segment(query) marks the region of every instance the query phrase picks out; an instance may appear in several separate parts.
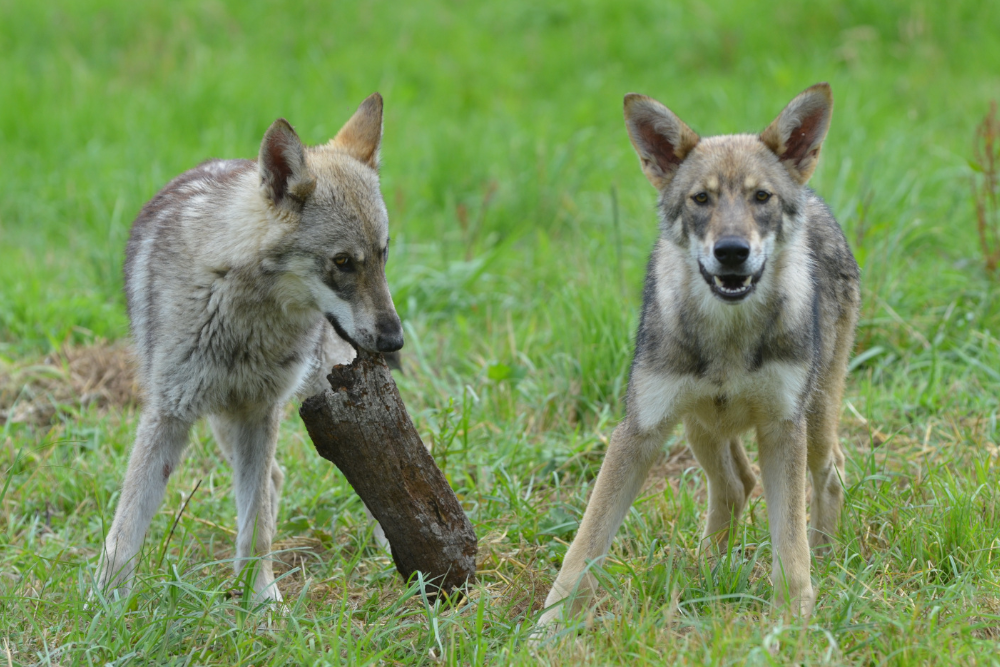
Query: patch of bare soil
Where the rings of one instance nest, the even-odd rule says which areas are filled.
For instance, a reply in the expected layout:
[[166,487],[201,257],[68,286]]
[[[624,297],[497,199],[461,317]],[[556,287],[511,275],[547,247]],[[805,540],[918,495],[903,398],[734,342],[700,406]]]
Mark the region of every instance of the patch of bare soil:
[[10,422],[42,425],[49,424],[61,409],[79,409],[94,405],[104,410],[139,403],[140,390],[136,381],[135,363],[131,347],[123,341],[111,343],[101,341],[92,345],[75,347],[67,346],[45,357],[11,363],[0,362],[0,425]]

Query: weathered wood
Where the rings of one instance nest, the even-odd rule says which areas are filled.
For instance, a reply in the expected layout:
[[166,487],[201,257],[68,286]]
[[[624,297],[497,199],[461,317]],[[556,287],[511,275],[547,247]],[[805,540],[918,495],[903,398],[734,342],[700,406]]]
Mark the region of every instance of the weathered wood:
[[424,446],[405,408],[391,374],[382,357],[360,351],[352,364],[334,367],[328,378],[332,388],[303,402],[300,413],[318,453],[338,467],[381,525],[389,544],[397,570],[407,581],[416,570],[447,593],[474,580],[477,540],[472,526],[448,482]]

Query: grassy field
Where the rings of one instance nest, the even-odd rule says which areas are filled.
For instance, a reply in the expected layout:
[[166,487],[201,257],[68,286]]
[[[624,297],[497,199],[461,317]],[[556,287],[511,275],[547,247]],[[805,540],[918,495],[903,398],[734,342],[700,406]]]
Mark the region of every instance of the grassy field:
[[[0,0],[0,409],[13,418],[0,421],[0,664],[667,664],[1000,664],[1000,428],[1000,284],[985,271],[972,192],[975,129],[1000,91],[1000,2],[681,2],[451,2],[285,3],[178,0],[172,3]],[[270,121],[286,116],[307,142],[324,142],[375,89],[386,97],[383,184],[394,244],[388,279],[406,329],[402,397],[472,519],[480,540],[479,582],[455,605],[432,604],[398,578],[387,554],[374,547],[361,504],[339,472],[317,456],[292,408],[278,448],[287,479],[278,537],[288,615],[276,619],[250,609],[231,573],[235,517],[229,474],[204,423],[195,427],[183,474],[175,475],[147,538],[136,589],[124,616],[84,603],[138,419],[121,353],[127,332],[120,266],[130,221],[167,179],[208,157],[253,157]],[[574,532],[623,403],[646,257],[656,235],[653,194],[628,143],[621,117],[621,95],[632,90],[659,98],[702,134],[762,129],[798,91],[822,79],[831,82],[837,105],[814,185],[837,213],[863,269],[864,306],[841,424],[849,488],[836,548],[812,569],[820,600],[809,624],[786,623],[770,613],[770,548],[763,499],[755,496],[734,558],[714,565],[695,556],[705,498],[705,479],[676,434],[619,534],[601,575],[607,594],[589,617],[539,648],[525,641]]]

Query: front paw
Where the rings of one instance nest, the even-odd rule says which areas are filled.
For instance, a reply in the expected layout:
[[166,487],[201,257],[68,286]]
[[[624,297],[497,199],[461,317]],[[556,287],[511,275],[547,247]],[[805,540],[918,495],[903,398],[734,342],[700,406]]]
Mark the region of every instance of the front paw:
[[580,578],[575,577],[570,579],[579,579],[579,584],[573,588],[568,589],[557,580],[553,585],[548,594],[545,603],[546,610],[540,618],[537,624],[537,628],[551,628],[563,621],[572,619],[578,616],[591,599],[596,588],[596,581],[591,573],[587,572]]
[[272,608],[276,608],[283,605],[283,597],[275,582],[272,581],[266,584],[254,586],[253,603],[256,605],[267,605]]
[[558,628],[561,621],[562,606],[561,605],[548,610],[541,616],[532,630],[528,638],[529,645],[536,647],[545,642],[553,636]]
[[543,636],[547,636],[551,634],[554,629],[562,619],[563,605],[558,605],[545,611],[536,624],[536,632],[540,632]]
[[124,612],[127,604],[134,609],[136,605],[135,601],[129,603],[131,590],[129,583],[124,582],[104,588],[96,585],[89,590],[83,607],[84,611],[96,612],[101,609],[106,609],[119,613]]
[[774,601],[774,606],[776,610],[781,610],[785,617],[790,619],[796,617],[806,621],[810,618],[814,609],[816,598],[816,594],[811,585],[800,588],[795,594],[786,595],[781,591],[776,591]]

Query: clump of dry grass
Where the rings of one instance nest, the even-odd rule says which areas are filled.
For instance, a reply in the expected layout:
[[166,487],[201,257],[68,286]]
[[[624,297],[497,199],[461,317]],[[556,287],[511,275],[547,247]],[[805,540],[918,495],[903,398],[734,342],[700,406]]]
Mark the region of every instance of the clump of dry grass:
[[9,363],[0,362],[0,424],[11,422],[16,423],[49,424],[62,408],[76,409],[92,406],[102,409],[125,406],[139,401],[140,391],[136,379],[134,356],[129,345],[121,341],[112,343],[101,341],[87,346],[66,346],[44,357]]

